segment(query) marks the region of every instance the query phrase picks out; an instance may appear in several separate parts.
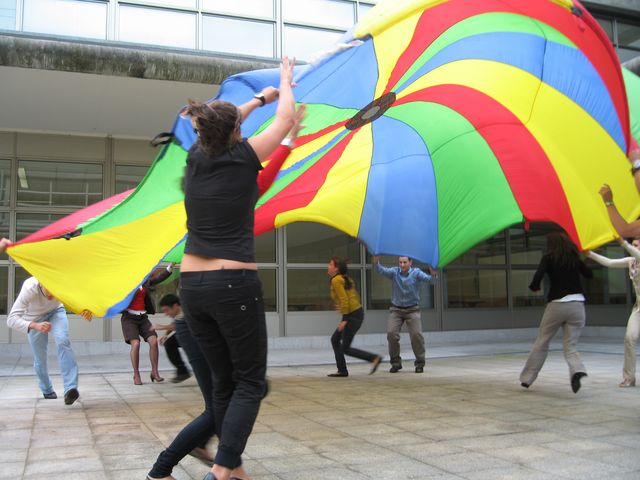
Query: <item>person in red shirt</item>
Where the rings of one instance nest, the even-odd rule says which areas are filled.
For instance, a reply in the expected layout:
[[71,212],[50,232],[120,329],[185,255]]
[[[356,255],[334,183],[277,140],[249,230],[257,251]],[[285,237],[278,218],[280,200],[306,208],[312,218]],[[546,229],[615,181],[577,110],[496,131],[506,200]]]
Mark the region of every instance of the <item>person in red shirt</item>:
[[139,368],[140,336],[149,344],[149,351],[151,366],[150,378],[152,382],[164,382],[158,371],[158,362],[159,354],[157,336],[147,315],[155,313],[155,307],[148,291],[150,287],[160,283],[171,275],[173,263],[162,272],[152,276],[138,288],[129,305],[122,313],[121,322],[124,341],[131,346],[130,354],[133,371],[133,381],[135,385],[142,385]]

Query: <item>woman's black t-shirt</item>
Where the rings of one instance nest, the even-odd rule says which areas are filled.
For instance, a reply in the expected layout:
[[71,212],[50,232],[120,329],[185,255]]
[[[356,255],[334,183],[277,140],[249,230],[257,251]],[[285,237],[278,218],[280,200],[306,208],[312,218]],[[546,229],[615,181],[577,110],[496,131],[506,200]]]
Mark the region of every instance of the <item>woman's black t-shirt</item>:
[[258,197],[257,174],[262,167],[254,150],[244,138],[241,143],[237,144],[215,157],[206,156],[195,143],[188,152],[185,176],[185,204],[188,234],[185,246],[185,253],[246,262],[255,262],[254,243],[254,210]]

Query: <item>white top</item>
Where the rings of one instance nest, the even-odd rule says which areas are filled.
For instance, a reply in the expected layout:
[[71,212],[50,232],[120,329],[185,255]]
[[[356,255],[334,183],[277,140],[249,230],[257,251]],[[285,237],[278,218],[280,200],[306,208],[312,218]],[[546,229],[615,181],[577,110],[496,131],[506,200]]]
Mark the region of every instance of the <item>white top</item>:
[[19,294],[15,301],[7,318],[7,325],[11,328],[26,333],[28,333],[30,323],[37,320],[44,315],[58,308],[63,306],[61,302],[55,298],[50,300],[44,294],[39,284],[38,280],[34,277],[29,277],[23,284]]
[[572,302],[582,302],[586,301],[584,295],[580,293],[575,293],[577,294],[569,294],[561,298],[552,300],[551,302],[559,303]]

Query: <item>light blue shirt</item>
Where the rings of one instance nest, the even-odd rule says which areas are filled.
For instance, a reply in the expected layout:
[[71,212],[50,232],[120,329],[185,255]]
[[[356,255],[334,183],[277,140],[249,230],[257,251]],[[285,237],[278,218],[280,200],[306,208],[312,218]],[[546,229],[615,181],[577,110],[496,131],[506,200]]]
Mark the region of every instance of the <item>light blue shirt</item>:
[[420,301],[419,290],[419,282],[432,282],[432,277],[421,270],[417,268],[410,268],[408,272],[403,273],[399,267],[384,267],[378,263],[375,263],[376,271],[386,277],[392,280],[392,292],[391,301],[392,305],[399,307],[409,307],[418,305]]

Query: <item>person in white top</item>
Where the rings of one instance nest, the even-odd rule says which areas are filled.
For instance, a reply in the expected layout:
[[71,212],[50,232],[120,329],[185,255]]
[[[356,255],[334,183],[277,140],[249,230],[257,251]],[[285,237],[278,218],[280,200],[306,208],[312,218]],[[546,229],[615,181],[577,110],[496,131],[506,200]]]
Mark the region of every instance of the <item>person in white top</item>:
[[587,256],[596,262],[608,268],[628,268],[630,278],[634,286],[636,296],[636,300],[628,320],[624,343],[623,381],[618,385],[623,388],[628,387],[634,387],[636,383],[635,373],[636,371],[636,347],[640,334],[640,307],[639,303],[640,293],[640,277],[639,272],[640,250],[640,239],[635,239],[631,244],[619,238],[619,244],[632,256],[616,259],[611,259],[603,256],[591,251],[587,252]]
[[[78,366],[69,340],[68,321],[64,306],[34,277],[30,277],[24,282],[7,318],[7,325],[11,328],[26,333],[34,356],[34,369],[39,381],[39,386],[45,399],[53,399],[57,398],[47,367],[47,349],[49,332],[53,335],[57,348],[60,371],[64,385],[64,403],[71,406],[79,397],[78,386]],[[87,310],[81,314],[86,320],[91,321],[91,314]]]

